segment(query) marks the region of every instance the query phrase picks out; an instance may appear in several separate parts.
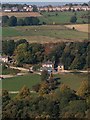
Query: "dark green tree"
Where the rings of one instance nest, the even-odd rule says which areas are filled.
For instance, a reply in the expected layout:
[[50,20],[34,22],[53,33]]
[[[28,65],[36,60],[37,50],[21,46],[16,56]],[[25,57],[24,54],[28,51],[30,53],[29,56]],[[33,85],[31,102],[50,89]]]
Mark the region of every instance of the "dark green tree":
[[17,22],[17,25],[20,26],[24,26],[25,24],[24,20],[23,19],[19,19]]
[[43,70],[41,74],[41,79],[42,81],[46,81],[48,79],[49,75],[47,70]]
[[31,6],[33,7],[33,12],[38,12],[38,9],[36,5]]
[[15,44],[14,40],[11,40],[7,41],[3,41],[2,44],[2,52],[7,55],[11,56],[13,53],[15,49]]
[[72,16],[70,20],[71,23],[76,23],[77,21],[77,17],[76,16]]
[[2,25],[7,25],[7,23],[9,19],[10,18],[6,15],[7,16],[2,16]]
[[17,18],[15,16],[11,16],[8,21],[8,25],[11,26],[16,26],[17,24]]
[[24,20],[26,26],[27,24],[27,26],[31,24],[30,17],[26,17]]

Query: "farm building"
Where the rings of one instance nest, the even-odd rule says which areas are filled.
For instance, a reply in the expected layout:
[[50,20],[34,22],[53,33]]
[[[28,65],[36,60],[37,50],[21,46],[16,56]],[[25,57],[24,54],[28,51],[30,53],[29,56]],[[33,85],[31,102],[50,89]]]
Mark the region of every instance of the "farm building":
[[14,61],[11,57],[7,56],[0,56],[0,62],[9,63],[13,63]]
[[39,71],[47,70],[49,72],[54,71],[54,63],[50,61],[46,61],[48,62],[42,63],[42,64],[41,70]]
[[2,62],[7,63],[9,59],[7,56],[2,56],[4,57],[0,56],[0,62]]
[[57,71],[60,72],[64,70],[64,65],[60,63],[57,68]]
[[50,61],[44,63],[43,62],[42,67],[50,67],[54,68],[54,63]]
[[49,61],[42,64],[42,66],[41,71],[46,70],[49,72],[56,72],[54,71],[60,72],[64,70],[64,65],[60,63],[58,64],[56,68],[55,69],[55,64],[53,62]]
[[10,9],[4,9],[4,12],[12,12],[12,10]]

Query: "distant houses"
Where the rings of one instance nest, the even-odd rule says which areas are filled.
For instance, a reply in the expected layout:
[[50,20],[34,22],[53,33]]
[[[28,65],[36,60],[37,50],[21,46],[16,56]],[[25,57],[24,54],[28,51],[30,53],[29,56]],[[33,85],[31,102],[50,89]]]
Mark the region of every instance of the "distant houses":
[[[64,6],[43,6],[37,7],[37,9],[39,12],[46,11],[44,12],[49,12],[62,11],[60,12],[67,11],[71,11],[69,10],[74,11],[89,11],[90,9],[90,7],[88,6],[76,5],[75,7],[74,5],[72,6],[66,5],[68,6],[62,5]],[[31,5],[26,5],[21,8],[15,7],[7,8],[3,8],[2,11],[7,12],[32,12],[33,10],[33,6]]]
[[31,5],[29,6],[23,6],[23,8],[14,7],[10,8],[3,8],[2,11],[5,12],[32,12],[33,11],[33,7]]
[[73,7],[67,6],[60,6],[52,7],[54,6],[50,7],[52,6],[48,7],[49,6],[45,7],[40,7],[39,9],[40,13],[41,11],[45,11],[48,12],[46,11],[50,12],[61,11],[61,12],[66,11],[71,11],[69,10],[76,11],[89,11],[90,9],[90,7],[88,6],[83,6],[79,5],[77,6],[71,6]]
[[12,10],[11,9],[7,9],[7,8],[2,11],[7,12],[12,12]]

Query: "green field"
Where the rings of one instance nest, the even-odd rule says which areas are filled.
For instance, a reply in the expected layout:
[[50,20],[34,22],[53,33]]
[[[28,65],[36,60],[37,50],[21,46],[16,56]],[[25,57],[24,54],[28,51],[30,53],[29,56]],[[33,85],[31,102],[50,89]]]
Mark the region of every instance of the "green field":
[[65,41],[69,42],[67,41],[82,41],[88,39],[88,33],[81,32],[76,30],[73,30],[68,28],[63,25],[48,25],[43,26],[26,26],[18,27],[20,26],[14,27],[3,27],[2,31],[3,39],[4,40],[14,40],[25,39],[29,41],[30,42],[40,42],[38,43],[43,42],[56,42],[60,41],[59,42]]
[[20,76],[19,76],[11,78],[3,79],[2,82],[2,88],[5,89],[9,90],[10,91],[18,91],[19,90],[25,85],[31,89],[32,86],[40,82],[40,76],[38,75],[32,74],[28,74],[30,75]]
[[[75,16],[75,12],[65,11],[66,12],[42,12],[42,16],[39,18],[42,24],[43,21],[47,23],[48,24],[52,24],[54,21],[56,25],[57,24],[66,24],[70,23],[70,19],[74,14]],[[77,19],[77,23],[83,23],[83,21],[87,23],[88,23],[88,17],[86,18],[82,18],[83,15],[87,15],[88,13],[88,11],[79,11],[77,12],[76,13]],[[55,14],[57,13],[58,15]]]
[[63,83],[69,86],[71,89],[76,90],[80,87],[82,81],[84,80],[88,80],[88,75],[87,74],[79,73],[81,74],[77,73],[75,74],[71,73],[67,73],[67,74],[56,75],[58,78],[60,75],[60,79],[61,83]]
[[[40,75],[32,74],[31,74],[24,76],[20,76],[12,78],[4,79],[2,81],[2,85],[3,89],[6,89],[10,91],[18,91],[19,90],[25,85],[29,87],[31,89],[33,85],[38,84],[36,83],[40,83],[41,79],[40,81]],[[55,77],[60,77],[60,82],[64,83],[70,87],[72,89],[77,90],[79,88],[82,81],[83,80],[87,80],[88,78],[86,74],[73,74],[69,73],[71,74],[67,73],[69,74],[63,74],[55,75]]]

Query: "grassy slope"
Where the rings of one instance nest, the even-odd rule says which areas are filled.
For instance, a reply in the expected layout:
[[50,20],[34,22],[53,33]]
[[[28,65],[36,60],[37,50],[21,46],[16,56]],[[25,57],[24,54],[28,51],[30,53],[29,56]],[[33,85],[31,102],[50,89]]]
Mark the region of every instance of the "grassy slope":
[[[31,43],[31,41],[34,42],[32,41],[43,42],[41,41],[48,42],[53,42],[54,40],[54,43],[56,39],[56,41],[60,40],[59,41],[67,39],[66,40],[78,41],[79,40],[84,40],[88,38],[88,33],[86,33],[74,30],[69,29],[62,25],[53,25],[51,26],[32,26],[16,27],[3,27],[3,40],[6,39],[12,39],[17,40],[23,38],[24,38],[30,41]],[[35,31],[36,29],[36,33]]]
[[[69,12],[71,11],[67,12],[69,11],[65,11],[63,12],[42,12],[42,17],[39,13],[31,12],[24,12],[12,13],[14,12],[8,13],[3,13],[3,15],[13,16],[13,15],[19,18],[24,17],[22,18],[26,17],[35,16],[39,17],[41,24],[43,21],[46,22],[48,24],[52,24],[54,22],[57,24],[61,24],[70,23],[70,19],[72,15],[73,16],[75,13],[76,12]],[[76,14],[78,19],[77,21],[78,23],[82,23],[83,21],[88,22],[88,18],[81,18],[81,16],[85,14],[85,15],[88,14],[88,11],[77,11]],[[58,16],[56,16],[56,13],[58,13]]]
[[[21,88],[25,85],[29,87],[30,88],[34,85],[38,83],[40,83],[40,76],[39,75],[29,74],[31,75],[23,76],[19,76],[14,78],[10,78],[2,80],[3,85],[3,89],[4,88],[8,90],[12,90],[10,91],[17,90],[15,91],[20,90],[20,88]],[[55,75],[55,77],[60,77],[60,81],[63,83],[67,84],[71,89],[77,90],[79,87],[82,81],[83,80],[87,80],[87,78],[88,80],[87,75],[83,74],[79,75],[81,74],[58,74],[60,75]]]
[[[43,12],[41,17],[39,18],[42,24],[43,21],[47,23],[48,24],[52,24],[54,22],[57,24],[61,24],[70,23],[70,20],[71,16],[72,16],[76,13],[74,12],[69,12],[65,11],[67,12],[48,12],[50,13],[46,12]],[[87,14],[88,14],[88,11],[78,11],[77,13],[76,11],[77,19],[78,17],[77,23],[83,23],[83,21],[88,22],[88,18],[81,18],[82,15]],[[58,13],[58,16],[56,16],[56,13]]]
[[63,74],[57,75],[55,76],[60,77],[61,84],[62,83],[63,83],[67,85],[72,89],[77,90],[80,86],[82,81],[84,80],[88,80],[88,78],[87,74],[82,74],[84,73],[80,74],[65,74],[61,75]]

